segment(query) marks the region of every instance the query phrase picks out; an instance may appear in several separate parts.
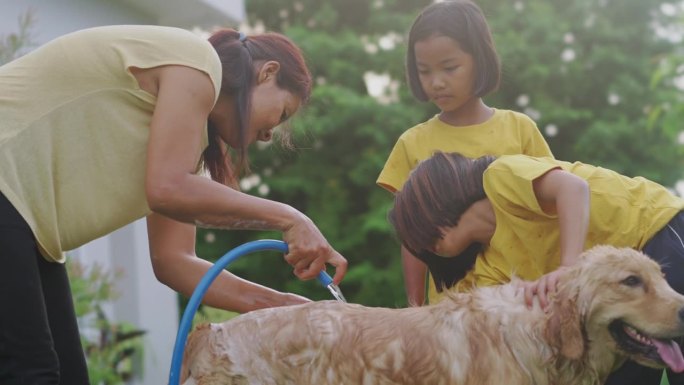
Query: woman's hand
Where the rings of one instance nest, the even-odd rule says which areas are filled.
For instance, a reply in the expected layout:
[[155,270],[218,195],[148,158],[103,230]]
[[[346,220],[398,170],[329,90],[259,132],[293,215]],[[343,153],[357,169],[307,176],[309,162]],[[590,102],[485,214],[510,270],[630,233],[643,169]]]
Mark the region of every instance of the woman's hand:
[[567,271],[568,267],[566,266],[562,266],[557,269],[543,276],[535,281],[524,283],[524,295],[526,304],[530,309],[533,305],[533,299],[535,295],[538,296],[539,302],[542,309],[545,309],[550,303],[549,299],[550,295],[556,292],[558,283],[560,279]]
[[335,266],[335,273],[333,278],[334,284],[339,284],[345,275],[347,268],[347,261],[343,256],[333,249],[318,229],[310,219],[302,213],[299,218],[288,228],[283,231],[283,239],[288,245],[289,252],[285,255],[285,260],[294,268],[294,272],[297,277],[304,280],[315,278],[321,270],[325,269],[325,263]]

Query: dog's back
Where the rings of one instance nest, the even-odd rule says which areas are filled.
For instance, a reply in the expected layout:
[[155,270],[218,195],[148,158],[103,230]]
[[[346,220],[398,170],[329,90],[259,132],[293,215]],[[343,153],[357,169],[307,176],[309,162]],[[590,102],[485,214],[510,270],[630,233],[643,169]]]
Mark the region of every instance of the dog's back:
[[[482,302],[470,295],[459,294],[433,306],[402,309],[374,308],[328,301],[251,312],[222,324],[204,325],[191,334],[184,362],[187,372],[199,385],[222,384],[298,384],[395,384],[445,384],[506,383],[517,378],[529,378],[530,373],[520,373],[511,344],[520,342],[508,340],[502,331],[530,327],[529,322],[518,323],[521,317],[532,319],[542,313],[538,309],[531,311],[522,304],[522,297],[508,287],[486,289],[481,293],[488,301]],[[520,304],[515,314],[509,313],[512,297]],[[507,319],[498,316],[504,308],[508,309]]]

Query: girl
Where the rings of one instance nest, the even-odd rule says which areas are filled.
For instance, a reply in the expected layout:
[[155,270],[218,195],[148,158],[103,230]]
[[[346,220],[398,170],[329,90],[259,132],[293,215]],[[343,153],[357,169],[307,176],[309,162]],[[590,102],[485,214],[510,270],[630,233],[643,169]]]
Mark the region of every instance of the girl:
[[[582,251],[598,244],[604,244],[639,249],[660,263],[670,285],[680,293],[684,293],[684,201],[662,186],[640,177],[630,178],[609,170],[580,163],[570,163],[547,158],[536,158],[523,155],[489,156],[471,159],[460,154],[439,152],[416,168],[402,190],[396,194],[394,207],[388,216],[402,242],[408,249],[417,252],[429,250],[443,257],[455,256],[474,243],[481,251],[473,268],[456,285],[457,290],[467,290],[475,286],[498,284],[509,281],[513,274],[525,280],[538,280],[526,285],[525,298],[530,305],[534,294],[538,295],[542,307],[548,303],[547,294],[555,289],[556,283],[564,268],[573,264]],[[661,371],[647,368],[629,362],[609,379],[608,384],[659,384]]]
[[[146,217],[152,262],[157,279],[187,296],[212,264],[194,255],[195,225],[232,229],[280,230],[291,251],[284,257],[300,279],[312,279],[328,262],[336,267],[335,281],[340,282],[346,270],[346,260],[333,249],[308,217],[288,205],[243,194],[226,185],[234,185],[240,171],[247,169],[247,148],[256,141],[270,141],[274,128],[288,120],[311,95],[311,77],[298,48],[285,36],[274,34],[247,37],[233,30],[220,30],[206,41],[182,29],[153,26],[110,26],[79,31],[57,39],[23,57],[0,67],[0,212],[0,357],[0,384],[88,384],[87,374],[62,254],[141,217]],[[279,292],[242,280],[224,271],[204,298],[207,305],[240,312],[309,301],[296,295]],[[213,181],[198,174],[202,167],[209,172]]]
[[[421,161],[432,155],[435,150],[457,151],[473,157],[488,154],[513,154],[520,153],[538,156],[552,156],[550,149],[533,121],[525,115],[516,112],[491,108],[481,98],[498,88],[500,77],[500,64],[486,19],[478,6],[469,0],[457,0],[435,3],[425,8],[415,20],[409,32],[406,65],[407,78],[413,95],[421,102],[431,101],[440,109],[440,113],[427,121],[412,127],[401,135],[389,156],[377,180],[377,184],[393,193],[400,190],[410,171]],[[409,305],[422,305],[425,300],[425,286],[426,266],[402,246],[402,258]],[[460,258],[441,262],[427,251],[421,257],[445,265],[431,273],[444,269],[453,270],[455,264],[471,265],[476,255],[470,251]],[[451,282],[439,280],[445,284],[435,286],[431,280],[429,299],[431,303],[437,301],[443,288],[451,286]]]

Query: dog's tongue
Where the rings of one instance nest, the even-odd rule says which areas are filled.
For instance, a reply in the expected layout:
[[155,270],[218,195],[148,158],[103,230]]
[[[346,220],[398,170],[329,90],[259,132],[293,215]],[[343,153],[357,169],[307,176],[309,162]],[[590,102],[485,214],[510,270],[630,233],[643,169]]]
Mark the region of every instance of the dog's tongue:
[[681,351],[679,346],[676,342],[672,340],[666,341],[660,341],[656,339],[652,339],[652,341],[657,348],[658,353],[663,361],[670,367],[670,369],[677,373],[684,372],[684,358]]

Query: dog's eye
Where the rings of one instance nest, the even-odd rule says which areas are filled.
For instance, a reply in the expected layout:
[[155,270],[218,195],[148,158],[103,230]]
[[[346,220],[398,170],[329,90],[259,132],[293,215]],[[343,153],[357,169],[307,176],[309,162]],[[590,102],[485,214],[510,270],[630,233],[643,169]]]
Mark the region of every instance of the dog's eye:
[[634,287],[639,285],[643,282],[642,281],[640,277],[635,275],[631,275],[621,281],[621,283],[627,286]]

